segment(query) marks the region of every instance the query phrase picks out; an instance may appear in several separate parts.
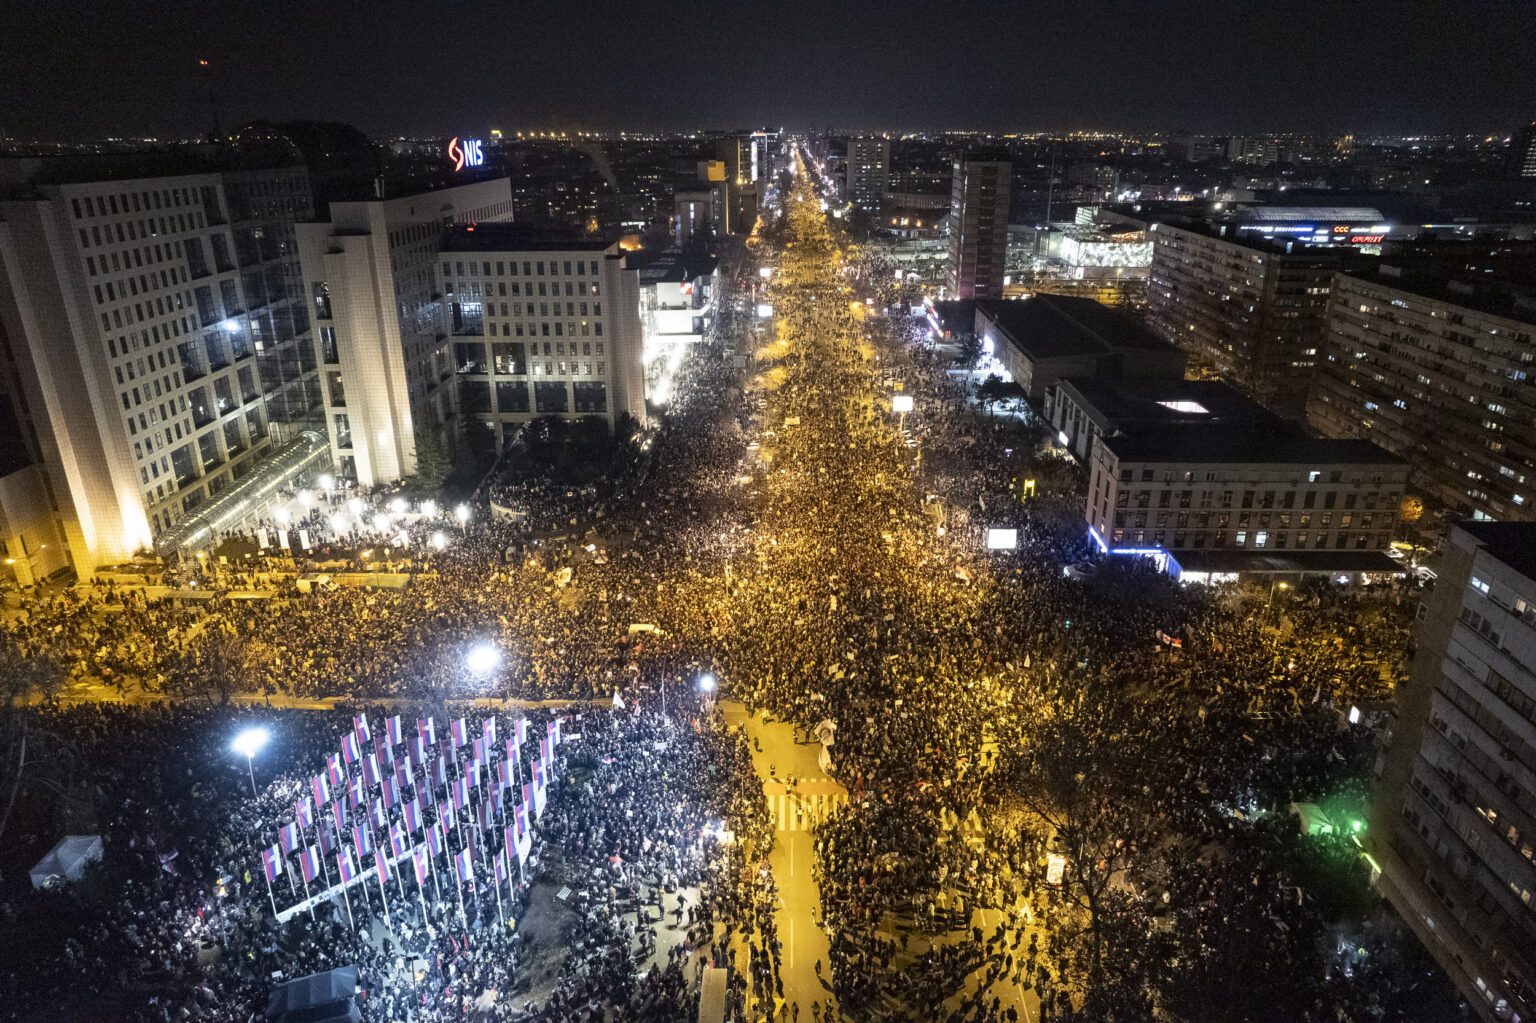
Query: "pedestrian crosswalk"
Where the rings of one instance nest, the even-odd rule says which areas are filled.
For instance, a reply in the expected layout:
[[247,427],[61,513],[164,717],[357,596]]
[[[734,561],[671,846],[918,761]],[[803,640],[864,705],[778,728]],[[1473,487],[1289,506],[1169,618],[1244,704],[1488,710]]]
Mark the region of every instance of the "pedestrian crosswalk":
[[770,817],[777,831],[806,831],[832,813],[836,807],[847,803],[847,794],[811,794],[791,793],[766,796]]

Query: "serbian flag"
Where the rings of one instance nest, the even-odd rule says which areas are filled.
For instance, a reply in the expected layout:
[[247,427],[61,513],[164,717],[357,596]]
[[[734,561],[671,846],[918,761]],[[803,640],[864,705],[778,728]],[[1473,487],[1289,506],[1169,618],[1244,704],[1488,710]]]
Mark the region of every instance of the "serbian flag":
[[514,739],[508,738],[506,742],[507,759],[511,764],[515,765],[519,763],[519,747]]
[[509,869],[505,850],[496,853],[494,859],[496,876],[496,880],[498,884],[505,882],[509,876]]
[[418,720],[418,736],[421,740],[424,746],[430,746],[436,743],[435,728],[434,719],[430,716]]
[[480,759],[472,759],[465,766],[463,770],[463,776],[467,779],[470,789],[478,788],[481,765]]
[[376,851],[374,855],[378,872],[378,876],[381,883],[386,883],[391,880],[392,876],[388,860],[384,855],[382,851]]
[[455,809],[462,810],[468,804],[470,789],[466,778],[460,778],[454,782],[452,793],[453,804]]
[[393,808],[399,801],[400,797],[398,784],[393,776],[387,776],[382,779],[382,797],[385,808]]
[[552,757],[552,750],[553,742],[551,738],[547,736],[540,740],[540,745],[539,760],[540,764],[548,764]]
[[339,799],[331,804],[332,808],[333,819],[338,832],[344,830],[347,824],[347,815],[344,803]]
[[290,823],[279,831],[279,841],[285,855],[293,853],[298,847],[301,841],[300,831],[297,824]]
[[306,795],[297,801],[296,808],[296,817],[304,828],[314,827],[314,819],[313,806],[310,797]]
[[400,715],[395,715],[387,719],[386,726],[387,737],[390,744],[399,744],[403,739],[403,735]]
[[395,759],[392,746],[382,735],[377,741],[375,745],[375,749],[378,759],[381,764],[393,764]]
[[451,722],[451,735],[454,748],[462,747],[468,740],[468,734],[465,719],[461,717]]
[[546,804],[547,796],[547,791],[546,786],[541,782],[537,782],[534,787],[534,800],[533,807],[535,816],[542,816]]
[[453,858],[458,878],[461,883],[471,880],[473,873],[473,863],[470,850],[466,847]]
[[366,800],[367,792],[367,787],[360,776],[355,776],[350,779],[349,792],[349,798],[351,805],[354,809],[361,805]]
[[337,859],[340,878],[343,884],[351,883],[357,876],[357,868],[350,849],[342,848],[337,852]]
[[473,856],[477,858],[481,857],[482,849],[482,844],[475,829],[472,827],[465,831],[464,836],[466,844],[466,848]]
[[558,721],[553,719],[546,723],[546,739],[550,740],[551,744],[558,741]]
[[545,775],[545,766],[542,760],[533,765],[532,771],[533,783],[535,790],[541,788],[546,784]]
[[562,734],[564,718],[558,717],[553,720],[550,736],[553,741],[553,745],[558,746],[563,740],[563,734]]
[[377,757],[374,753],[369,753],[362,761],[363,776],[369,786],[378,785],[380,778],[380,772]]
[[519,838],[527,835],[529,832],[529,826],[527,814],[528,810],[527,805],[518,805],[514,815],[514,818]]
[[476,804],[476,815],[479,827],[481,831],[487,831],[491,829],[492,819],[491,809],[485,801]]
[[422,785],[417,788],[420,797],[426,806],[437,806],[438,800],[435,787],[431,785]]
[[347,764],[355,763],[361,757],[361,748],[355,734],[349,733],[343,736],[341,747],[342,754]]
[[309,846],[300,854],[300,864],[303,877],[306,882],[315,881],[320,872],[319,850],[314,846]]
[[322,807],[328,803],[330,797],[329,786],[325,774],[312,777],[311,787],[316,806]]
[[431,770],[431,782],[436,787],[444,787],[448,784],[448,779],[446,766],[447,762],[445,757],[439,756],[434,761]]
[[407,789],[414,789],[416,784],[413,770],[409,761],[402,759],[395,764],[395,781],[402,792]]
[[509,850],[515,848],[517,844],[515,828],[509,825],[503,828],[504,848]]
[[432,824],[427,831],[428,844],[432,856],[440,855],[444,849],[445,839],[445,831],[443,823],[439,821]]
[[522,796],[521,805],[526,806],[532,802],[533,796],[533,786],[529,783],[522,784]]
[[387,814],[381,800],[376,798],[372,801],[371,808],[371,814],[373,822],[376,828],[383,829],[388,821]]
[[423,845],[417,844],[412,851],[412,860],[418,885],[423,885],[429,871],[429,862],[427,848]]
[[403,819],[408,832],[415,833],[421,829],[422,821],[418,800],[413,800],[403,806]]
[[512,766],[506,761],[497,762],[496,768],[497,772],[497,789],[512,788],[513,782]]
[[283,871],[283,854],[278,845],[275,844],[262,850],[263,871],[268,882],[275,880]]
[[411,763],[418,766],[424,763],[426,759],[426,743],[418,736],[412,736],[407,744],[409,758]]
[[494,716],[490,716],[485,719],[482,724],[483,737],[487,746],[488,747],[495,744],[496,738],[496,720]]
[[320,848],[323,855],[330,855],[334,850],[336,841],[332,834],[330,827],[323,820],[317,830]]
[[493,811],[497,815],[503,814],[504,809],[504,790],[500,787],[493,787],[490,792],[490,801]]
[[390,838],[391,850],[396,858],[403,857],[407,853],[409,845],[405,831],[397,824],[390,826]]
[[353,827],[353,843],[357,850],[359,859],[374,849],[370,829],[362,825]]
[[339,787],[344,784],[347,776],[343,766],[342,757],[338,754],[329,754],[327,758],[327,767],[330,784]]
[[515,725],[514,737],[519,747],[527,741],[527,722],[526,718],[519,718]]
[[445,830],[455,829],[455,821],[454,810],[451,799],[443,801],[439,809],[439,822]]
[[489,759],[488,749],[490,749],[486,739],[482,737],[474,739],[473,744],[473,759],[478,760],[484,760]]
[[357,737],[364,741],[368,741],[372,739],[365,713],[354,716],[354,732]]

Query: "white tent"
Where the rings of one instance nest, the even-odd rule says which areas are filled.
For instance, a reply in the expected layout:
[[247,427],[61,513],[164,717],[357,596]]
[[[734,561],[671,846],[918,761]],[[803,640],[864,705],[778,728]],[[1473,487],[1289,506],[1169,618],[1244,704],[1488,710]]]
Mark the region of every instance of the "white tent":
[[103,846],[100,836],[71,835],[65,837],[28,872],[34,888],[44,888],[63,881],[79,881],[87,863],[102,860]]

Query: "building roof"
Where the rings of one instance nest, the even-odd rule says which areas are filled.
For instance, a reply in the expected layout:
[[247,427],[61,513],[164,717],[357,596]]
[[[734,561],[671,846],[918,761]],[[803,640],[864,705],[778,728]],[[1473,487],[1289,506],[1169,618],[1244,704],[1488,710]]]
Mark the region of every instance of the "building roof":
[[1131,435],[1105,437],[1100,440],[1122,462],[1153,463],[1176,463],[1283,464],[1314,467],[1336,464],[1407,466],[1406,461],[1365,440],[1313,438],[1280,420],[1235,426],[1227,424],[1202,425],[1185,423],[1150,426]]
[[1536,323],[1536,243],[1502,243],[1452,242],[1411,247],[1384,258],[1382,262],[1344,271],[1353,279],[1491,315],[1509,318],[1528,324]]
[[663,249],[643,249],[639,251],[626,253],[625,269],[638,270],[641,285],[660,283],[681,283],[709,275],[714,272],[719,260],[717,255],[704,251],[688,251],[674,247]]
[[1180,424],[1216,425],[1261,424],[1268,428],[1279,422],[1277,417],[1259,404],[1223,382],[1211,380],[1151,379],[1128,380],[1094,377],[1062,379],[1054,385],[1074,402],[1107,433],[1136,432],[1143,429]]
[[453,225],[442,246],[443,252],[603,251],[617,242],[612,237],[534,227],[517,223],[486,222],[482,223]]
[[1508,566],[1527,578],[1536,579],[1536,522],[1503,522],[1465,521],[1455,524],[1461,529],[1472,535],[1489,556]]
[[1037,294],[1023,300],[982,299],[977,301],[978,320],[983,313],[1006,335],[1013,346],[1035,360],[1083,354],[1099,354],[1127,350],[1174,352],[1173,346],[1109,307],[1087,298]]
[[1234,218],[1240,221],[1271,222],[1326,221],[1368,221],[1372,223],[1380,222],[1383,218],[1381,211],[1373,207],[1323,206],[1290,206],[1266,205],[1243,208]]

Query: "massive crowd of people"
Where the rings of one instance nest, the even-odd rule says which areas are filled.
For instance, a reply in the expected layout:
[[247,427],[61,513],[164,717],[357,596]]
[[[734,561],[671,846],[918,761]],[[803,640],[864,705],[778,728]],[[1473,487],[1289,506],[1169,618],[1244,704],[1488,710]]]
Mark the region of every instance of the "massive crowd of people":
[[[1403,1018],[1390,971],[1363,976],[1319,950],[1345,932],[1332,903],[1296,888],[1295,835],[1279,822],[1295,800],[1359,805],[1370,738],[1340,712],[1388,696],[1405,640],[1396,592],[1357,594],[1322,583],[1288,592],[1278,612],[1236,590],[1179,587],[1145,566],[1105,567],[1087,582],[1062,573],[1092,552],[1061,494],[1023,501],[1002,463],[1045,464],[1040,432],[1018,417],[980,417],[944,356],[916,343],[917,321],[872,315],[841,273],[843,255],[805,186],[790,198],[772,289],[773,335],[757,338],[747,324],[684,360],[661,431],[614,453],[601,474],[574,474],[533,454],[490,481],[465,522],[418,503],[393,513],[384,499],[320,495],[303,523],[314,549],[296,565],[270,543],[229,566],[187,570],[206,586],[267,586],[260,597],[187,608],[105,588],[38,601],[0,627],[6,649],[149,694],[183,692],[187,680],[218,675],[230,692],[429,705],[467,697],[592,701],[538,831],[538,880],[505,888],[509,916],[537,919],[556,879],[575,891],[556,978],[535,992],[521,970],[549,940],[502,926],[478,876],[472,921],[458,925],[456,903],[393,901],[389,943],[333,907],[274,926],[253,857],[339,730],[335,713],[261,711],[283,734],[258,798],[241,791],[242,773],[209,773],[240,714],[227,709],[82,707],[48,712],[47,723],[75,752],[82,803],[105,808],[111,898],[45,893],[4,906],[6,928],[22,927],[50,900],[76,898],[76,926],[35,978],[12,972],[5,1003],[30,1020],[78,1003],[85,977],[112,977],[124,1019],[246,1018],[274,979],[356,961],[370,983],[364,1018],[457,1018],[479,1003],[495,1018],[689,1019],[700,963],[729,964],[732,1018],[761,1018],[782,990],[773,876],[755,859],[772,840],[744,741],[690,691],[699,671],[715,671],[727,695],[808,730],[831,720],[833,773],[856,797],[815,830],[822,924],[830,938],[827,1017],[1014,1020],[1027,995],[1046,1018],[1127,1020],[1208,997],[1192,966],[1221,947],[1228,922],[1211,917],[1217,890],[1293,984],[1246,1018]],[[407,570],[409,586],[298,591],[296,572],[330,562],[362,567],[363,551]],[[664,892],[692,891],[685,942],[637,980]],[[1017,528],[1017,551],[985,551],[983,526]],[[371,922],[384,908],[364,884],[349,909]],[[890,379],[916,398],[904,421],[890,415]],[[485,643],[502,652],[495,669],[474,668],[466,652]],[[708,840],[715,821],[736,835],[729,847]],[[759,349],[745,374],[728,355]],[[1053,856],[1066,861],[1065,880],[1047,879]],[[333,522],[357,498],[378,504]]]

